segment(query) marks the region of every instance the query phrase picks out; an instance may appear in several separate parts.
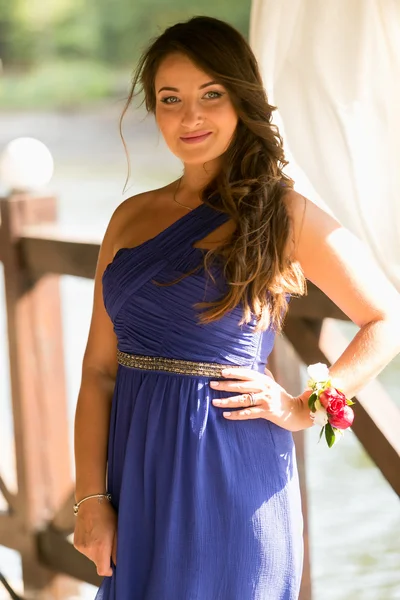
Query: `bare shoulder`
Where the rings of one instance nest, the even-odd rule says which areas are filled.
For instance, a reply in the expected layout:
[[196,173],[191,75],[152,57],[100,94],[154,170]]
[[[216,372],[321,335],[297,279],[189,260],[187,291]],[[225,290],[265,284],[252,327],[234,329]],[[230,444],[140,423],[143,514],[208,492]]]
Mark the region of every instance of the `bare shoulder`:
[[285,193],[283,198],[289,217],[291,224],[292,240],[295,251],[298,249],[300,242],[306,240],[308,235],[314,231],[318,231],[328,233],[336,228],[341,227],[341,225],[337,218],[331,213],[318,205],[292,188]]
[[342,231],[348,242],[352,234],[348,233],[340,222],[328,209],[326,210],[308,198],[293,189],[286,191],[283,200],[286,206],[291,226],[290,247],[291,258],[300,262],[306,274],[310,269],[310,265],[314,265],[320,259],[320,253],[332,246],[333,240],[336,246],[337,235],[331,235],[336,231]]
[[150,201],[156,190],[151,190],[131,196],[116,207],[111,217],[110,223],[116,231],[124,227],[126,221],[136,217],[144,207],[149,204]]
[[155,202],[161,204],[165,198],[171,191],[176,182],[172,182],[164,186],[137,194],[130,197],[123,201],[115,210],[116,217],[117,216],[123,215],[125,218],[131,214],[136,214],[142,210],[147,208]]
[[111,244],[115,252],[122,246],[130,242],[130,233],[141,222],[148,218],[150,211],[153,215],[155,210],[161,206],[164,198],[172,184],[160,188],[151,190],[134,195],[123,201],[114,211],[111,217],[108,228],[108,234],[111,239]]
[[395,314],[399,309],[399,294],[383,273],[369,247],[349,230],[340,223],[338,219],[329,212],[307,198],[292,190],[286,194],[285,201],[292,222],[295,239],[295,250],[292,256],[300,265],[306,278],[311,281],[318,287],[355,323],[359,326],[388,314]]

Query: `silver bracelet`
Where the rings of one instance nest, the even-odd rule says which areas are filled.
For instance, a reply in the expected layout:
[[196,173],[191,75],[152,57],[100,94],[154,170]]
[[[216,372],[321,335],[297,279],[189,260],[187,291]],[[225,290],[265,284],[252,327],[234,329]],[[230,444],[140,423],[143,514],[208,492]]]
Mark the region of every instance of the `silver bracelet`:
[[82,499],[73,506],[73,511],[75,516],[78,514],[79,508],[82,503],[87,500],[91,498],[98,498],[100,503],[101,502],[100,498],[105,498],[110,502],[112,497],[110,493],[101,494],[95,494],[87,496]]

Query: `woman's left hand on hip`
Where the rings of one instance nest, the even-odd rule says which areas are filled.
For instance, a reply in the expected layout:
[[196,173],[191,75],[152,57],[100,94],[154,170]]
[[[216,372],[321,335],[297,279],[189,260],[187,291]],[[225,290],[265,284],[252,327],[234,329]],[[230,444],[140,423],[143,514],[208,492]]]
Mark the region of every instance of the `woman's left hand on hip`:
[[[296,431],[307,428],[312,423],[309,417],[309,409],[306,401],[300,397],[293,397],[269,375],[251,369],[240,367],[236,367],[222,370],[222,375],[228,379],[224,380],[211,381],[209,386],[216,390],[233,392],[237,394],[230,397],[213,399],[213,406],[224,409],[223,416],[229,420],[242,420],[264,418],[287,430]],[[240,409],[231,412],[229,408]],[[251,401],[253,396],[253,405]]]

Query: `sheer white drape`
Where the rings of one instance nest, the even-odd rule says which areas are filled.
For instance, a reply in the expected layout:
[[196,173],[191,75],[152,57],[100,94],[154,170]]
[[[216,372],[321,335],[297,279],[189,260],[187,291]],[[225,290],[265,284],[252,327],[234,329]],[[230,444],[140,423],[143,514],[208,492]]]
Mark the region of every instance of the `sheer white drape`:
[[291,164],[285,171],[296,180],[296,189],[331,210],[343,224],[368,243],[380,265],[396,286],[400,289],[400,0],[253,0],[250,27],[250,43],[259,61],[270,103],[278,107],[273,120],[279,127],[284,139],[286,155]]

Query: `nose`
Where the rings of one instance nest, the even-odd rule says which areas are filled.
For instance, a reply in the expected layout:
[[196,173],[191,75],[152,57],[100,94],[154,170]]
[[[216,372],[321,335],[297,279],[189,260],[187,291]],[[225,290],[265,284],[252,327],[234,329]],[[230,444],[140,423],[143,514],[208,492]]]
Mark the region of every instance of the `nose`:
[[195,102],[190,102],[184,104],[181,120],[181,124],[183,127],[191,130],[197,127],[203,122],[204,118],[203,118],[200,106]]

